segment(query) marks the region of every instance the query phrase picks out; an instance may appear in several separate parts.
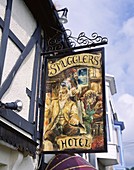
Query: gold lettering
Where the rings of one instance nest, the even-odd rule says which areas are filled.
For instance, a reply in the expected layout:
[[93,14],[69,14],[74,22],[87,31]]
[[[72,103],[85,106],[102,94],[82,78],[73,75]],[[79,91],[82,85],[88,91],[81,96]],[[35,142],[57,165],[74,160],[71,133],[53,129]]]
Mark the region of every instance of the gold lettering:
[[49,61],[48,66],[48,76],[50,77],[54,76],[67,69],[75,66],[82,66],[91,67],[91,66],[96,68],[100,68],[101,66],[101,53],[97,54],[83,53],[82,54],[78,54],[70,56],[67,56],[53,63],[51,62],[53,61]]
[[78,58],[76,54],[75,56],[72,57],[73,61],[73,63],[77,63],[78,62]]
[[92,136],[90,135],[83,135],[79,136],[75,136],[75,137],[70,136],[62,137],[57,139],[57,143],[59,146],[60,150],[71,149],[91,149],[92,140]]

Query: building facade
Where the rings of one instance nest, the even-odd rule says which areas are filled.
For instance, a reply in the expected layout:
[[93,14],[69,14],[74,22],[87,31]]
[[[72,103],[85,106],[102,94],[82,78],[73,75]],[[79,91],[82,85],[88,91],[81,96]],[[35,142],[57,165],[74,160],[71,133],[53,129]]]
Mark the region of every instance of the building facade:
[[124,129],[124,123],[116,120],[115,121],[114,125],[115,123],[115,127],[118,139],[118,145],[119,159],[119,164],[114,166],[114,170],[125,170],[126,169],[125,166],[124,154],[122,153],[124,153],[122,141],[122,132]]
[[101,153],[91,154],[90,157],[90,161],[97,169],[102,170],[114,170],[118,169],[121,170],[125,170],[125,165],[123,152],[122,137],[122,132],[124,129],[124,123],[120,121],[118,121],[118,119],[116,111],[114,107],[113,95],[117,94],[116,87],[114,76],[110,75],[106,75],[105,81],[106,79],[106,119],[107,137],[107,144],[108,148],[107,153]]

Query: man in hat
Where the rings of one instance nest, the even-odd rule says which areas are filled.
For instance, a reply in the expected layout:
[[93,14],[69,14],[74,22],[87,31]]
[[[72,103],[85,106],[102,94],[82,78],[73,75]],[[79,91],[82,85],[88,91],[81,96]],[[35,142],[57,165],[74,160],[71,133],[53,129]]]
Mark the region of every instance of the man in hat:
[[81,123],[80,124],[80,119],[78,115],[78,110],[75,102],[71,100],[70,101],[68,89],[65,84],[66,83],[62,83],[59,92],[59,96],[58,100],[53,100],[49,108],[45,112],[45,114],[49,115],[50,119],[49,124],[46,126],[45,131],[45,140],[48,140],[52,142],[53,143],[55,142],[55,138],[58,136],[64,135],[71,136],[75,136],[85,132],[85,130]]

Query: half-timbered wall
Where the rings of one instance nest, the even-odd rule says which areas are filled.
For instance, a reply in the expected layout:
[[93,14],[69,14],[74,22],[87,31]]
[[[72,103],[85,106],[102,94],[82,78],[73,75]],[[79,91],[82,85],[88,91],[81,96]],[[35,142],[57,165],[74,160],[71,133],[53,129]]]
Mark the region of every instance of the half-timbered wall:
[[3,141],[16,147],[21,151],[30,155],[35,156],[36,147],[37,145],[36,140],[41,136],[39,132],[37,134],[37,126],[39,118],[40,109],[39,104],[41,81],[41,71],[42,67],[41,58],[41,30],[40,26],[35,19],[29,9],[26,5],[23,0],[2,0],[0,3],[0,102],[4,103],[13,102],[19,99],[23,102],[23,107],[22,111],[18,112],[14,110],[8,109],[4,109],[0,104],[0,141]]
[[[19,99],[23,102],[23,107],[22,111],[18,112],[14,110],[9,109],[5,109],[0,106],[0,168],[4,168],[4,170],[15,169],[25,169],[29,168],[34,169],[34,164],[32,158],[36,158],[37,137],[40,138],[40,132],[37,136],[37,127],[39,116],[40,111],[39,107],[39,103],[41,82],[41,71],[42,67],[41,58],[41,30],[40,26],[35,19],[29,9],[26,5],[23,0],[2,0],[0,3],[0,102],[4,103],[13,102]],[[31,159],[28,155],[32,156]],[[23,168],[23,164],[25,165]]]
[[[26,47],[29,41],[37,26],[35,21],[32,15],[22,0],[13,0],[11,12],[11,18],[9,27],[10,29],[20,41],[24,46],[24,47],[25,48],[20,50],[12,40],[8,38],[7,43],[7,47],[5,55],[5,59],[4,64],[2,78],[2,83],[6,80],[12,69],[15,64],[19,58],[22,52]],[[5,102],[12,102],[18,99],[20,99],[23,103],[23,108],[21,112],[19,112],[19,116],[20,115],[27,120],[28,120],[29,114],[29,109],[30,101],[28,96],[26,93],[26,89],[27,87],[30,91],[31,90],[32,84],[32,77],[33,69],[35,54],[35,45],[33,45],[26,57],[22,63],[16,74],[13,79],[13,80],[10,85],[10,86],[4,95],[3,94],[2,101]]]

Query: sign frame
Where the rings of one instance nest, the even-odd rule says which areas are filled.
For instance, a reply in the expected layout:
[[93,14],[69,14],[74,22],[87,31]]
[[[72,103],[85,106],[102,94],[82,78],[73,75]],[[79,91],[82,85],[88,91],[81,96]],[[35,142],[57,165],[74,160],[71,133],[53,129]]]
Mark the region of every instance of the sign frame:
[[[54,57],[48,56],[45,59],[45,95],[44,118],[43,147],[43,153],[47,154],[66,153],[96,153],[107,152],[107,146],[106,113],[105,90],[105,66],[104,47],[98,48],[67,53],[58,55]],[[55,119],[53,122],[53,115],[59,113],[59,106],[63,113],[67,111],[63,110],[66,103],[66,108],[72,107],[73,113],[76,105],[77,111],[81,113],[85,112],[86,115],[80,117],[85,120],[79,121],[79,127],[82,127],[77,134],[77,128],[78,122],[72,123],[75,128],[68,126],[67,125],[64,131],[63,126],[65,121],[61,121],[63,118],[64,113],[60,116],[55,116],[56,119],[58,117],[58,122],[60,119],[60,126],[59,123],[55,126],[62,128],[62,132],[55,131],[54,127],[57,120]],[[86,92],[79,90],[81,94],[81,98],[74,99],[77,93],[73,92],[72,88],[77,91],[76,86],[75,89],[71,83],[71,86],[67,80],[68,76],[74,79],[75,72],[77,72],[77,77],[80,81],[76,85]],[[96,100],[92,107],[93,107],[89,114],[89,107],[86,111],[87,103],[87,99],[90,104],[89,98]],[[84,103],[83,104],[84,111],[79,111],[78,99],[79,101]],[[68,96],[67,98],[63,97],[63,94],[59,97],[61,93],[65,93],[66,89],[68,89],[67,94]],[[90,122],[90,127],[85,123]],[[86,132],[83,131],[83,126],[86,130]],[[51,110],[55,110],[57,109],[56,113]],[[67,104],[68,98],[69,98],[68,107]],[[92,92],[97,89],[96,93]],[[86,118],[87,113],[89,117]],[[58,135],[55,137],[56,132]],[[62,101],[64,104],[62,107]],[[57,133],[62,133],[60,135]],[[64,102],[65,98],[66,102]]]

